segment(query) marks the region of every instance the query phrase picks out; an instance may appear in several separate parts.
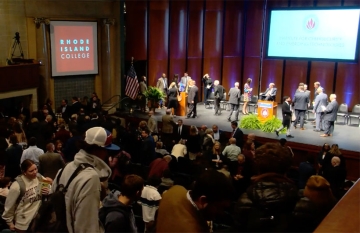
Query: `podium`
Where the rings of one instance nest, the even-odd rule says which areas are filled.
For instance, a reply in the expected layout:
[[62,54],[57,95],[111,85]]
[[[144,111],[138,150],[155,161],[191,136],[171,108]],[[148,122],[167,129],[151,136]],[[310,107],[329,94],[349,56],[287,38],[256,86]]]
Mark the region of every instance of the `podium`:
[[272,119],[273,116],[277,116],[277,103],[272,101],[267,101],[259,100],[257,104],[258,106],[258,118],[262,124],[263,123],[270,119]]
[[175,114],[178,116],[186,116],[187,112],[187,93],[185,92],[180,92],[180,96],[182,97],[181,101],[178,101],[178,106]]

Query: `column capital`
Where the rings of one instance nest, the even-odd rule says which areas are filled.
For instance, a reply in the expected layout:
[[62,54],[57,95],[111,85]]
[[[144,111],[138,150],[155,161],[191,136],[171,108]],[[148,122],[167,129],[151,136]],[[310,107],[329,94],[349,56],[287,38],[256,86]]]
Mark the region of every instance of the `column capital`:
[[106,18],[104,19],[103,20],[103,24],[106,25],[106,24],[113,25],[115,24],[115,19],[113,18]]
[[38,27],[42,24],[49,25],[50,23],[50,19],[41,17],[37,18],[34,18],[34,22],[37,27]]

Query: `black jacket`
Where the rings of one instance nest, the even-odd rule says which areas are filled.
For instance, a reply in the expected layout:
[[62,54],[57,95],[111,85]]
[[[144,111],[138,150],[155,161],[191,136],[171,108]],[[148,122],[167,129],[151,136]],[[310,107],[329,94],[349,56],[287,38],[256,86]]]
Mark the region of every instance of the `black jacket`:
[[289,228],[289,223],[291,219],[291,214],[295,206],[298,199],[298,190],[292,181],[281,175],[273,173],[265,173],[254,178],[253,183],[239,199],[235,207],[234,216],[235,226],[235,230],[241,232],[286,232]]

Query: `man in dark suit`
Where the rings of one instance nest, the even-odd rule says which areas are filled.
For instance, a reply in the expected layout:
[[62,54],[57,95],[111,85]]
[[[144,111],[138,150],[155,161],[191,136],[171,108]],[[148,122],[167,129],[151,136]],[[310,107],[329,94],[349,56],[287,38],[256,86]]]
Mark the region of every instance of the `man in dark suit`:
[[225,148],[227,141],[228,143],[228,139],[226,137],[224,132],[218,128],[218,126],[214,124],[212,127],[213,132],[213,136],[214,140],[220,142],[220,143],[224,149],[224,146]]
[[321,88],[323,92],[324,93],[325,93],[325,89],[321,86],[320,82],[316,81],[314,84],[314,91],[315,89],[314,94],[314,100],[318,94],[317,91],[317,89]]
[[241,148],[243,148],[243,143],[244,145],[243,139],[244,135],[241,129],[239,128],[238,127],[238,123],[237,121],[233,121],[232,120],[231,125],[232,130],[233,128],[232,135],[231,137],[236,139],[236,145]]
[[336,96],[335,94],[331,94],[329,100],[330,98],[330,102],[325,109],[325,107],[321,107],[324,109],[324,118],[323,116],[324,122],[324,134],[320,135],[321,137],[325,137],[332,136],[334,129],[334,123],[337,117],[337,114],[339,106],[336,100]]
[[196,106],[198,101],[198,88],[195,84],[195,81],[193,80],[191,80],[190,83],[188,90],[188,105],[189,112],[188,110],[187,118],[190,118],[192,114],[193,115],[192,118],[196,118],[197,114],[196,110]]
[[316,127],[314,130],[314,131],[319,132],[323,127],[321,124],[321,122],[323,115],[324,114],[322,109],[321,106],[326,106],[327,104],[327,96],[324,92],[323,94],[322,88],[318,88],[314,106],[313,113],[316,113],[315,118],[316,116]]
[[207,101],[210,96],[212,89],[213,84],[212,80],[209,75],[210,74],[205,74],[202,79],[202,80],[204,87],[204,103],[206,106],[207,102]]
[[18,116],[21,115],[21,114],[25,116],[25,121],[26,123],[29,122],[30,118],[30,110],[28,108],[24,107],[24,104],[21,100],[18,105],[16,117],[20,117]]
[[80,102],[78,102],[78,97],[74,97],[76,96],[72,97],[71,115],[74,114],[79,114],[79,112],[82,107],[82,106]]
[[147,166],[149,166],[151,162],[155,159],[155,144],[154,140],[152,136],[150,136],[150,131],[146,128],[141,131],[142,142],[141,145],[141,150],[140,148],[141,154],[141,164]]
[[175,143],[178,143],[180,139],[187,139],[188,135],[188,131],[190,130],[186,128],[183,124],[182,118],[181,120],[180,118],[177,122],[177,124],[174,128],[173,133],[174,131],[174,137]]
[[[225,91],[224,87],[221,85],[220,85],[218,80],[215,80],[214,83],[214,89],[215,105],[214,104],[215,111],[215,115],[219,115],[221,114],[220,105],[220,101],[223,100]],[[220,109],[220,114],[219,112]]]
[[183,77],[181,77],[181,79],[179,83],[179,87],[180,87],[180,83],[183,87],[185,92],[188,91],[188,85],[190,80],[192,80],[190,76],[189,77],[187,72],[185,72]]
[[238,109],[239,107],[239,101],[241,96],[241,92],[239,88],[239,82],[236,82],[233,88],[230,89],[229,94],[228,92],[229,98],[228,103],[229,103],[231,107],[230,112],[228,119],[228,121],[231,121],[231,117],[233,112],[235,112],[235,121],[238,121],[238,117],[239,113]]
[[265,101],[274,100],[275,97],[277,92],[277,88],[275,88],[275,84],[274,83],[270,83],[268,88],[264,92],[260,94],[261,98],[261,100],[267,100]]
[[304,90],[304,86],[300,86],[299,88],[299,92],[295,93],[295,95],[293,99],[293,101],[296,117],[294,124],[295,129],[296,129],[296,125],[299,120],[300,120],[300,126],[301,130],[305,130],[304,125],[304,121],[305,113],[308,107],[309,100],[309,96]]
[[62,99],[61,104],[57,109],[56,113],[61,113],[62,118],[67,122],[65,123],[68,123],[71,115],[70,116],[71,111],[69,106],[68,105],[68,100],[64,99]]
[[291,98],[287,96],[286,96],[282,99],[284,99],[284,103],[282,105],[282,114],[283,118],[282,123],[282,127],[281,127],[275,131],[276,135],[279,136],[279,132],[284,128],[286,127],[287,128],[286,137],[293,138],[293,137],[291,134],[290,129],[291,119],[292,113],[290,105]]

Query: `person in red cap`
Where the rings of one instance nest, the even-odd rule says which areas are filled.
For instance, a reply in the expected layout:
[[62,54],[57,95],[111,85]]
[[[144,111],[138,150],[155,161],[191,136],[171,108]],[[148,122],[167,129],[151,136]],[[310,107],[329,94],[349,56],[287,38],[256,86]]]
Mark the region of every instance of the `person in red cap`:
[[[104,232],[98,218],[99,203],[101,199],[100,195],[100,191],[106,184],[108,179],[111,175],[111,168],[103,161],[107,156],[107,150],[120,150],[120,148],[112,143],[112,136],[110,132],[101,127],[93,127],[86,131],[84,140],[79,142],[79,151],[75,156],[73,161],[67,164],[63,171],[58,173],[53,183],[52,190],[54,192],[60,184],[66,186],[70,178],[75,172],[76,170],[79,171],[76,176],[71,182],[65,195],[66,205],[66,220],[69,233],[100,232]],[[80,166],[83,169],[77,170]]]

